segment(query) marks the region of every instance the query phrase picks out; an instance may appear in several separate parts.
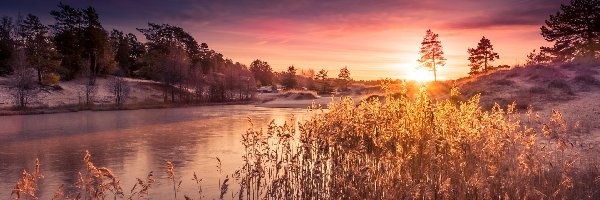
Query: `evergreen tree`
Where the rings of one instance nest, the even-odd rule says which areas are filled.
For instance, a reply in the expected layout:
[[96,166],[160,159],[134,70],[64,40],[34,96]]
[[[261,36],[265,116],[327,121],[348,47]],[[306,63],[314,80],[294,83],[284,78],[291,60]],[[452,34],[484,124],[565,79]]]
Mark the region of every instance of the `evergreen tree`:
[[53,10],[50,14],[55,18],[55,23],[50,26],[53,30],[54,35],[53,40],[55,46],[61,58],[61,68],[60,72],[64,79],[69,80],[75,78],[76,75],[80,73],[85,62],[83,55],[84,50],[83,41],[83,28],[84,26],[83,13],[77,9],[65,4],[59,3],[58,10]]
[[273,79],[274,77],[273,72],[271,67],[267,62],[263,61],[257,59],[257,60],[253,61],[250,66],[250,70],[253,74],[255,79],[259,81],[261,86],[268,86],[273,84]]
[[590,60],[594,60],[599,57],[600,47],[600,0],[571,0],[570,5],[561,5],[560,10],[554,15],[550,15],[549,18],[541,28],[541,34],[548,42],[554,42],[554,47],[544,47],[543,50],[551,53],[556,61],[569,61],[575,58],[584,58]]
[[99,20],[99,16],[93,7],[89,7],[81,11],[84,26],[83,33],[83,38],[82,40],[84,48],[84,58],[88,59],[89,67],[89,85],[95,85],[96,78],[100,72],[108,73],[112,70],[106,70],[111,66],[113,60],[110,56],[108,59],[106,55],[110,55],[110,46],[108,42],[108,34],[102,26]]
[[297,69],[293,66],[289,66],[287,70],[283,73],[282,84],[286,89],[293,89],[297,87],[297,83],[296,76]]
[[350,73],[347,67],[342,67],[344,68],[340,69],[340,73],[338,75],[338,79],[340,82],[341,87],[343,91],[346,91],[348,89],[348,85],[351,79],[350,77]]
[[421,44],[420,54],[421,58],[417,60],[421,65],[421,66],[433,71],[434,75],[434,81],[437,81],[437,72],[439,67],[445,65],[445,60],[446,60],[443,56],[444,53],[441,45],[441,41],[438,40],[438,34],[434,34],[430,29],[428,29],[424,38]]
[[0,21],[0,76],[6,75],[11,73],[15,70],[12,65],[12,58],[15,51],[15,43],[12,37],[12,34],[14,30],[14,26],[12,18],[4,16]]
[[331,87],[328,81],[328,71],[322,69],[315,75],[317,80],[319,80],[321,87],[321,88],[319,92],[324,94],[329,93],[332,91]]
[[46,74],[52,73],[54,68],[58,65],[57,55],[55,51],[52,43],[48,35],[48,27],[42,24],[37,16],[29,14],[20,26],[21,31],[20,34],[23,39],[26,59],[30,66],[36,69],[39,84],[42,84]]
[[475,74],[486,71],[491,69],[493,67],[488,64],[496,59],[499,59],[499,55],[495,52],[491,43],[489,39],[482,37],[476,48],[469,48],[468,53],[470,54],[469,58],[471,70],[469,74]]
[[124,35],[122,31],[116,30],[112,30],[110,36],[111,45],[113,50],[114,57],[119,69],[120,73],[129,76],[131,73],[130,69],[131,67],[130,59],[131,49],[128,38]]

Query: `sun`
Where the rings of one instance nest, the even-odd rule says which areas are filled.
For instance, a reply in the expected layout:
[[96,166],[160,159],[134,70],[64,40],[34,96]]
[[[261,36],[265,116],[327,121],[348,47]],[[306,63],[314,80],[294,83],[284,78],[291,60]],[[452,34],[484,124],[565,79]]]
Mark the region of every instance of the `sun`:
[[406,77],[408,80],[412,80],[420,82],[428,82],[433,80],[433,76],[432,72],[425,69],[414,67],[416,68],[414,68],[407,70],[406,69],[407,73]]

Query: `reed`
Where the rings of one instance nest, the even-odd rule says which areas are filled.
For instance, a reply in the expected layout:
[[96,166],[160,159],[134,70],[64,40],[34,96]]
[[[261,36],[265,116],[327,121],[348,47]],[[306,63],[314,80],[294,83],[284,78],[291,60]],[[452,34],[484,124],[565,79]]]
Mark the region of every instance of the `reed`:
[[[386,91],[384,103],[378,99],[363,101],[357,106],[350,97],[329,105],[328,112],[314,106],[308,119],[299,123],[293,117],[281,125],[272,122],[265,128],[257,128],[249,118],[250,127],[242,136],[244,151],[242,158],[243,165],[232,174],[226,174],[224,180],[218,179],[219,199],[444,199],[600,199],[600,175],[597,158],[582,151],[580,142],[572,137],[580,125],[568,125],[560,112],[554,110],[548,119],[544,119],[530,107],[522,112],[517,111],[518,106],[513,103],[504,107],[495,104],[491,110],[485,110],[480,107],[478,94],[467,100],[452,97],[444,100],[433,100],[423,88],[413,95],[407,95],[405,90],[398,92]],[[55,199],[105,199],[109,190],[115,198],[125,198],[116,177],[106,168],[97,168],[91,161],[91,155],[86,151],[84,155],[85,170],[79,174],[75,198],[59,190]],[[17,182],[12,196],[17,199],[36,199],[37,181],[41,177],[38,160],[31,174],[25,170],[22,178]],[[151,171],[145,180],[137,179],[137,183],[130,191],[129,199],[147,197],[148,191],[154,181]],[[170,161],[165,161],[167,180],[172,182],[175,200],[182,183],[175,175],[175,165]],[[195,173],[192,179],[197,183],[199,199],[204,198],[200,179]],[[222,161],[217,157],[217,170],[222,178]],[[452,88],[451,96],[460,95],[459,90]],[[184,199],[192,199],[185,194]]]

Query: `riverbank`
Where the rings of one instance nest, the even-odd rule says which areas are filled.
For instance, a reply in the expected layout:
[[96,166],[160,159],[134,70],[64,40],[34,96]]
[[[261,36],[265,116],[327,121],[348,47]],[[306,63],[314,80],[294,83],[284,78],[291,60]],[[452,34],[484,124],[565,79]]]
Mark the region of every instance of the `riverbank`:
[[179,108],[194,107],[212,106],[233,105],[245,105],[252,104],[258,102],[255,100],[248,100],[250,101],[227,102],[206,103],[186,104],[167,103],[163,104],[131,104],[125,105],[120,107],[115,105],[109,105],[105,104],[101,105],[86,106],[74,105],[68,105],[56,107],[52,107],[16,109],[6,109],[0,110],[0,116],[23,115],[47,114],[66,113],[70,112],[89,111],[103,111],[126,110],[155,109]]
[[172,108],[204,106],[233,105],[253,104],[263,100],[255,99],[244,101],[205,103],[165,103],[164,87],[161,83],[149,80],[125,78],[125,80],[130,89],[129,94],[123,106],[117,106],[114,101],[114,95],[109,91],[110,77],[99,77],[96,81],[96,87],[95,91],[92,95],[90,105],[86,105],[85,85],[88,79],[83,78],[59,83],[57,86],[39,86],[34,89],[35,95],[30,96],[26,108],[18,108],[15,102],[9,85],[10,79],[7,77],[0,77],[0,116],[15,115],[49,114],[70,112],[87,111],[130,110]]

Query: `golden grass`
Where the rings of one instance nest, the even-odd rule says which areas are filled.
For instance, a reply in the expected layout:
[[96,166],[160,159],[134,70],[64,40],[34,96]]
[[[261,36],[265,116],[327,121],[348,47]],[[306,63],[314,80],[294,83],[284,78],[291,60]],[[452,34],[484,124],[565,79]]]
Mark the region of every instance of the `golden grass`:
[[[271,122],[267,129],[256,129],[250,120],[250,128],[241,138],[244,146],[243,165],[236,172],[219,181],[220,198],[255,199],[600,199],[600,178],[596,158],[582,155],[570,136],[577,127],[567,125],[560,112],[554,111],[550,119],[544,120],[530,108],[521,115],[514,104],[503,107],[497,104],[488,112],[479,107],[479,95],[463,102],[454,98],[437,101],[432,100],[424,88],[413,95],[391,95],[395,92],[386,91],[385,104],[377,99],[362,102],[357,107],[350,98],[330,104],[327,112],[316,108],[308,120],[297,124],[293,118],[281,125]],[[87,150],[84,159],[88,170],[80,174],[81,186],[75,199],[105,199],[107,191],[111,191],[114,198],[125,198],[116,179],[108,169],[94,167]],[[35,197],[35,177],[24,173],[23,180],[19,181],[13,193],[23,196]],[[145,181],[140,180],[131,190],[129,198],[146,194],[154,181],[151,172]],[[169,181],[173,183],[175,200],[182,181],[176,186],[175,165],[171,162],[165,161]],[[202,198],[201,179],[194,175],[193,179],[198,185],[199,198]],[[221,161],[217,158],[217,169],[221,174]],[[456,89],[452,89],[452,97],[459,94]],[[192,199],[185,194],[185,199]]]

